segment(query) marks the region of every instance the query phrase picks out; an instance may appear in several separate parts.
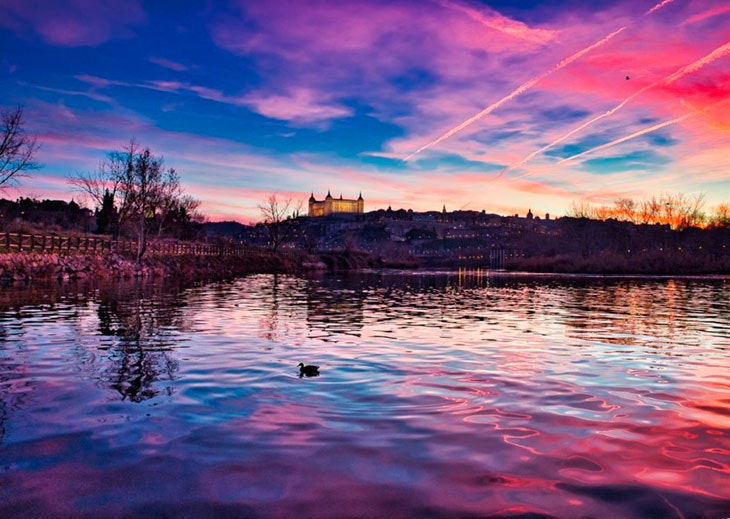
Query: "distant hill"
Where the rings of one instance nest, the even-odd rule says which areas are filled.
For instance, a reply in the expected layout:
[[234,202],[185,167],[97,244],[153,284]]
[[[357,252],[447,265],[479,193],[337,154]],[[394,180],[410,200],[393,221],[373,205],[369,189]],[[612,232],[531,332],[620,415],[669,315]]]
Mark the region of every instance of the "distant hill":
[[239,238],[242,235],[250,231],[251,227],[235,221],[225,221],[221,222],[205,222],[204,227],[205,235],[209,237]]

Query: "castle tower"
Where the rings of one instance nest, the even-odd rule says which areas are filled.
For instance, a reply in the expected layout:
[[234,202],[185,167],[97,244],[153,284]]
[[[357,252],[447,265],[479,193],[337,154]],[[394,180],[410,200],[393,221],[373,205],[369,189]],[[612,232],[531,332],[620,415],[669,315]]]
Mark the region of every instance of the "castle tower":
[[308,204],[308,216],[314,216],[314,207],[316,203],[316,199],[314,197],[313,192],[312,192],[309,199]]

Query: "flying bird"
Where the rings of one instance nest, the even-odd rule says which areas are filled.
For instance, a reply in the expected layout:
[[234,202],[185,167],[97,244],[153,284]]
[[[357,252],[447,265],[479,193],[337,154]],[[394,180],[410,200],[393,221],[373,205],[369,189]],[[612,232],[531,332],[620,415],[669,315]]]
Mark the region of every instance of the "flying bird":
[[626,75],[625,78],[626,80],[630,80],[630,76]]

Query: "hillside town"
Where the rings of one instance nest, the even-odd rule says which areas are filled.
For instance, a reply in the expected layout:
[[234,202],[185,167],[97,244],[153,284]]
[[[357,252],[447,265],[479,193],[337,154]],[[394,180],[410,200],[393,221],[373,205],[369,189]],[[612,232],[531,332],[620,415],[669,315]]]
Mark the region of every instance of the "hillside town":
[[730,227],[719,222],[703,227],[688,225],[677,229],[666,223],[639,223],[611,218],[604,219],[570,216],[555,218],[549,214],[535,215],[529,207],[523,215],[499,215],[485,211],[461,210],[449,211],[445,206],[439,211],[418,212],[408,209],[381,209],[365,212],[362,194],[356,199],[334,198],[329,192],[322,202],[310,197],[308,215],[287,218],[281,221],[246,226],[229,223],[205,225],[207,236],[231,239],[254,246],[314,253],[342,251],[363,252],[379,259],[382,264],[431,268],[472,267],[566,272],[713,273],[730,271]]

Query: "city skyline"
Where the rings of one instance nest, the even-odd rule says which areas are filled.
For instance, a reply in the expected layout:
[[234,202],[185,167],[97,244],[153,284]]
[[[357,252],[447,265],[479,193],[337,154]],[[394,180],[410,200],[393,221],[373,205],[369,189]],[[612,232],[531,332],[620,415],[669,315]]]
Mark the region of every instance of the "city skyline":
[[367,211],[390,207],[417,211],[470,209],[500,214],[565,214],[573,203],[611,204],[617,198],[643,199],[663,193],[705,194],[708,209],[730,199],[730,5],[708,0],[600,1],[587,6],[573,0],[549,3],[463,0],[401,1],[358,0],[342,3],[326,1],[148,2],[115,0],[101,4],[72,0],[29,3],[19,0],[0,0],[7,14],[0,20],[2,109],[24,106],[27,131],[38,136],[40,168],[2,197],[79,198],[65,178],[96,169],[108,151],[122,149],[133,137],[179,171],[185,192],[201,200],[201,211],[212,220],[259,221],[261,204],[272,194],[306,204],[310,193],[366,197]]

